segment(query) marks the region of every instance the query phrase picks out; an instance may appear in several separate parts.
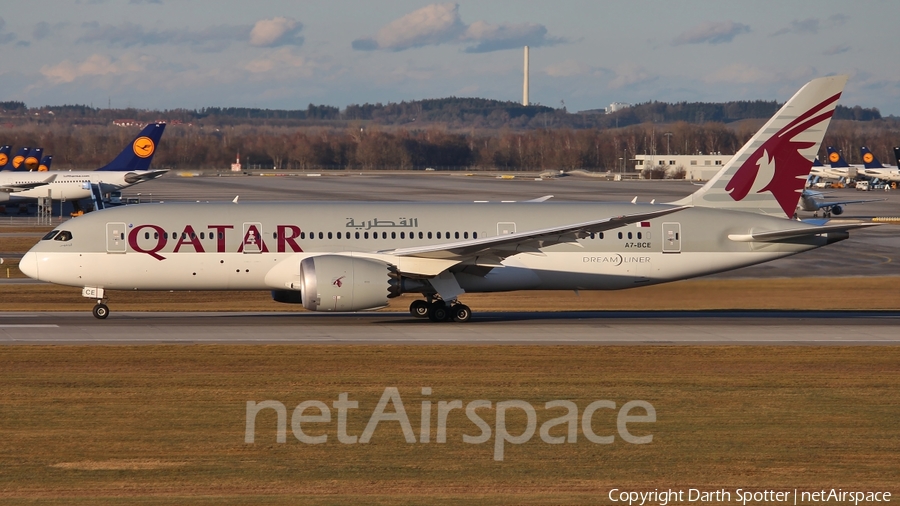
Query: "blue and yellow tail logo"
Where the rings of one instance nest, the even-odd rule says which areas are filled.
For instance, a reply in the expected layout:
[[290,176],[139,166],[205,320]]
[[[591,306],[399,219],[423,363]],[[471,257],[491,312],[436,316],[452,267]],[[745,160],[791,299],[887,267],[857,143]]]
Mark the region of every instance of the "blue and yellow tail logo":
[[874,161],[874,157],[871,152],[866,152],[863,157],[863,161],[866,163],[871,163]]
[[833,152],[829,154],[829,161],[832,163],[836,163],[840,160],[840,156],[837,152]]
[[5,153],[0,153],[0,167],[6,166],[9,160],[8,155]]
[[133,144],[133,151],[135,155],[141,158],[145,158],[149,157],[154,153],[155,147],[153,140],[145,136],[143,136],[136,139]]
[[24,161],[25,168],[30,171],[36,169],[39,163],[39,161],[36,157],[32,156],[28,156]]
[[25,159],[25,157],[20,155],[18,155],[14,157],[12,162],[13,166],[14,169],[18,169],[21,166]]

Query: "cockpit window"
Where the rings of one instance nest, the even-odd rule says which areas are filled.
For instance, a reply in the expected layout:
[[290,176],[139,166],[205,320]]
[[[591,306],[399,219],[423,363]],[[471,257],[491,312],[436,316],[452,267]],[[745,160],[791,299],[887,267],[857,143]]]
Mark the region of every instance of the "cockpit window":
[[53,230],[49,232],[40,240],[50,240],[54,238],[60,231],[58,230]]
[[68,231],[60,231],[58,235],[54,238],[54,240],[59,241],[68,241],[72,239],[72,233]]

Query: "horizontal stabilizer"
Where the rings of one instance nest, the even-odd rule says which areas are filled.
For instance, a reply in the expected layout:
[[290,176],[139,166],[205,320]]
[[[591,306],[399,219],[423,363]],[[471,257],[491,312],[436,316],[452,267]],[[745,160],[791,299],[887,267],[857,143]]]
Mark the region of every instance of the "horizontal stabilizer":
[[876,223],[862,222],[840,223],[839,224],[796,228],[784,230],[760,232],[748,234],[731,234],[727,237],[732,241],[741,242],[777,242],[783,240],[804,237],[809,237],[823,234],[839,232],[846,232],[853,229],[865,228],[880,225]]

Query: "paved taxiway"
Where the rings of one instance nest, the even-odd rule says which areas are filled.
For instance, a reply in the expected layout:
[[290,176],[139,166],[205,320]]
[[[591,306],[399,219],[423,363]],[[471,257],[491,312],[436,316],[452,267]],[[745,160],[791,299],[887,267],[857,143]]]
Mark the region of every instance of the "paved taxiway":
[[570,312],[548,313],[477,313],[469,324],[435,323],[400,313],[337,314],[285,313],[113,313],[108,320],[98,321],[89,312],[41,313],[0,313],[0,344],[385,344],[533,344],[556,345],[660,345],[664,344],[769,345],[900,345],[900,312],[700,312]]

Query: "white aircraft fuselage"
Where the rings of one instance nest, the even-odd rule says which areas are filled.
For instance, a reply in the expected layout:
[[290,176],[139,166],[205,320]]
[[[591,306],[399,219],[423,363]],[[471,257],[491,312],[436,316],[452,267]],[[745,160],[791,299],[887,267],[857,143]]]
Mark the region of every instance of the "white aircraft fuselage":
[[165,171],[153,170],[135,171],[55,171],[31,172],[0,172],[0,187],[24,184],[32,184],[45,181],[52,176],[56,176],[51,182],[26,190],[9,193],[0,193],[0,199],[5,195],[12,201],[24,199],[35,199],[49,196],[54,200],[78,200],[91,198],[91,184],[99,185],[103,192],[119,190],[130,186],[139,182],[161,176]]
[[532,247],[501,260],[491,256],[459,262],[451,258],[423,258],[398,255],[396,250],[486,238],[659,208],[659,205],[560,203],[340,203],[230,204],[147,204],[103,210],[69,221],[57,228],[67,233],[66,240],[50,239],[39,242],[22,260],[19,267],[31,277],[65,285],[125,290],[290,290],[299,283],[301,261],[310,256],[331,255],[369,259],[385,264],[382,290],[387,294],[390,268],[422,276],[435,275],[450,268],[465,292],[485,292],[530,289],[620,289],[693,277],[760,263],[805,251],[845,238],[846,232],[816,235],[784,243],[749,243],[741,237],[763,231],[807,227],[804,223],[747,213],[699,208],[682,209],[669,215],[537,249]]

